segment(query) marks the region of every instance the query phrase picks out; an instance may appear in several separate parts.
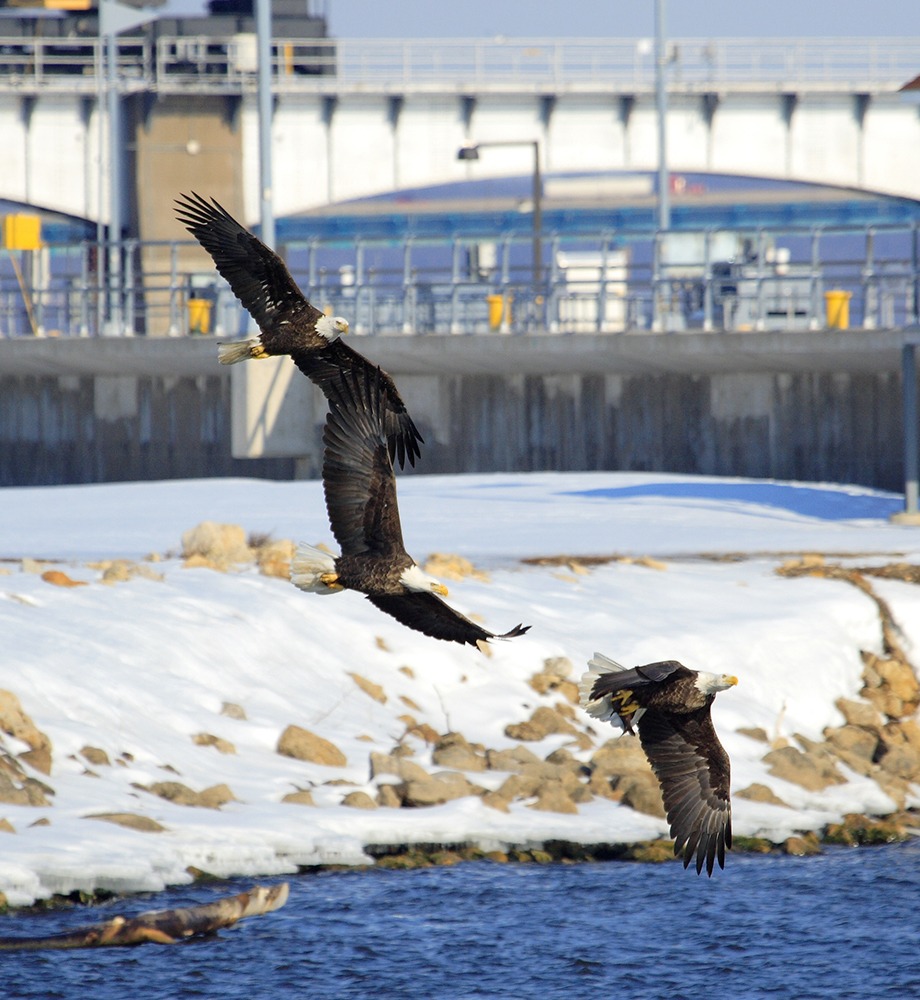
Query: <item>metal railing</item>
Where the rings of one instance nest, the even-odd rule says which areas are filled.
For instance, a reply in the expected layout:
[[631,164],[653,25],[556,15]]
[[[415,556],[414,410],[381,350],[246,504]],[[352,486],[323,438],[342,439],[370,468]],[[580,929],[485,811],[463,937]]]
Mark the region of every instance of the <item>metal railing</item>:
[[[571,87],[611,88],[627,94],[654,90],[654,58],[650,41],[639,39],[344,39],[310,38],[272,40],[273,86],[276,91],[337,91],[366,87],[400,87],[400,92],[433,88],[544,88],[555,93]],[[670,40],[669,88],[705,92],[724,87],[739,89],[767,88],[896,90],[915,75],[920,64],[920,39],[901,38],[719,39],[691,38]],[[220,36],[118,36],[116,86],[125,93],[147,90],[161,92],[238,93],[256,89],[256,37],[251,34]],[[0,37],[0,92],[95,92],[102,74],[102,52],[99,38],[67,39]]]
[[[563,335],[585,333],[660,333],[821,329],[831,326],[899,328],[920,321],[920,231],[915,224],[863,228],[689,231],[660,234],[621,231],[574,237],[543,233],[543,259],[534,277],[531,234],[507,235],[498,239],[310,241],[280,248],[296,281],[316,306],[347,318],[356,334],[438,335],[541,332]],[[0,258],[0,336],[178,336],[206,334],[227,338],[252,335],[252,321],[214,269],[192,272],[180,267],[180,243],[122,243],[116,288],[105,273],[110,247],[94,243],[10,252]]]

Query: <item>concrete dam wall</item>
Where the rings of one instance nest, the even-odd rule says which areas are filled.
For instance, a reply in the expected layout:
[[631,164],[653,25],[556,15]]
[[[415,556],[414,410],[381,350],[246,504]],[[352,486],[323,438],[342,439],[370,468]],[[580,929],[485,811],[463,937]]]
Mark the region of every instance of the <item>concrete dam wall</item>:
[[[722,334],[354,338],[353,345],[390,372],[426,441],[416,473],[569,470],[645,470],[854,483],[897,491],[903,490],[903,422],[900,366],[905,330]],[[0,341],[0,485],[11,486],[225,476],[287,477],[320,475],[325,400],[286,358],[220,368],[213,338],[134,339]]]

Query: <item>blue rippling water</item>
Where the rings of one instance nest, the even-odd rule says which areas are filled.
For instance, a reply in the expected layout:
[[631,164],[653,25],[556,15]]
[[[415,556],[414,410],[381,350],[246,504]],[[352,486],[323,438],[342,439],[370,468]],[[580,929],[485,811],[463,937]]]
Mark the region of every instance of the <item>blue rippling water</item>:
[[[169,947],[149,945],[128,949],[0,954],[0,980],[6,1000],[69,998],[163,1000],[177,998],[378,998],[382,1000],[489,998],[548,1000],[744,1000],[763,997],[784,1000],[909,1000],[920,996],[920,841],[880,848],[838,849],[807,859],[735,855],[710,881],[672,864],[499,865],[485,862],[403,872],[377,870],[322,872],[292,878],[289,904],[276,913],[245,921],[210,940]],[[249,887],[252,881],[199,886],[85,910],[14,916],[0,920],[0,935],[50,934],[115,914],[199,903]]]

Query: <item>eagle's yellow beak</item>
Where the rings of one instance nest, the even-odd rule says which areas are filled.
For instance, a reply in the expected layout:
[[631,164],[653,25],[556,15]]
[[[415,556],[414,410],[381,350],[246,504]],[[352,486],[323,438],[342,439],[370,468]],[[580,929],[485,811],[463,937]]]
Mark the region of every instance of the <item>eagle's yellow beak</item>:
[[436,583],[431,586],[432,591],[442,597],[448,597],[448,588],[440,583]]
[[738,684],[738,680],[736,676],[732,675],[726,675],[724,678],[725,682],[730,686],[734,686]]

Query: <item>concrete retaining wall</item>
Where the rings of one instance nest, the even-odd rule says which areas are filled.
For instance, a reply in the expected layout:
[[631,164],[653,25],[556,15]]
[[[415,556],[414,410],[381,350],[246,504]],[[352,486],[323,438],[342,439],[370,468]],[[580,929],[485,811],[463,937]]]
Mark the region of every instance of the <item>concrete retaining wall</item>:
[[[901,491],[903,484],[900,348],[908,335],[901,331],[824,331],[813,333],[418,338],[406,337],[357,338],[353,344],[392,374],[426,441],[417,472],[631,469],[850,482]],[[239,475],[278,478],[319,474],[324,400],[286,359],[219,368],[211,339],[138,340],[0,341],[0,486]]]

